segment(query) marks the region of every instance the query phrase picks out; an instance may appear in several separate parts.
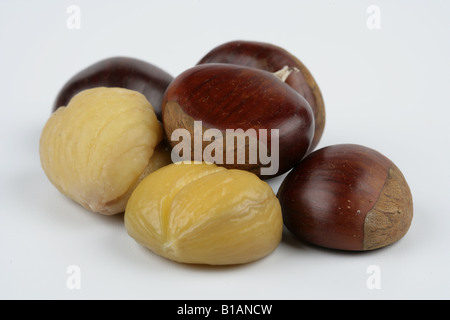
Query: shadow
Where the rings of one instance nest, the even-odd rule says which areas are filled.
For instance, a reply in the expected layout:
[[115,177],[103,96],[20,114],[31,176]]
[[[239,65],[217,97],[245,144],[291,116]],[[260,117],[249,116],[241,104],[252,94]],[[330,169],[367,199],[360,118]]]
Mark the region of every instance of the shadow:
[[291,249],[296,250],[301,250],[305,251],[313,250],[327,254],[331,255],[348,256],[357,256],[375,254],[373,253],[378,252],[384,248],[381,248],[373,250],[363,251],[352,251],[336,249],[323,247],[310,243],[296,236],[285,227],[283,229],[282,243]]
[[26,168],[24,167],[12,176],[7,179],[9,198],[11,202],[15,203],[15,209],[16,214],[15,218],[26,224],[47,223],[48,226],[56,227],[60,226],[74,231],[80,230],[86,230],[87,227],[92,227],[98,224],[107,224],[117,227],[123,225],[123,213],[109,216],[92,212],[83,207],[79,204],[60,193],[49,181],[38,165],[34,165]]
[[297,237],[292,233],[284,226],[283,227],[282,240],[282,244],[286,245],[290,248],[297,250],[302,250],[307,249],[310,245]]
[[[101,221],[114,226],[119,226],[124,228],[124,212],[116,214],[107,216],[108,215],[96,214],[101,220]],[[92,214],[92,213],[85,209],[85,211],[86,211]]]
[[196,264],[188,264],[178,263],[181,265],[186,269],[186,268],[192,271],[204,273],[206,272],[209,273],[221,272],[219,273],[228,272],[232,272],[238,270],[243,270],[251,268],[262,261],[265,257],[263,257],[259,259],[251,262],[241,264],[219,265]]
[[265,179],[264,181],[269,184],[272,188],[275,194],[277,194],[278,190],[285,178],[288,174],[290,172],[287,172],[279,176],[268,178],[270,179]]
[[[221,273],[247,269],[256,264],[263,258],[253,262],[243,264],[225,265],[211,265],[205,264],[185,263],[172,260],[157,254],[148,248],[134,241],[133,237],[129,237],[130,241],[125,244],[122,242],[116,247],[122,247],[122,251],[124,255],[128,255],[127,261],[138,260],[137,263],[133,263],[134,266],[139,266],[144,270],[149,270],[149,272],[153,272],[159,268],[179,270],[185,272],[187,271],[197,273]],[[114,241],[118,242],[117,237]],[[148,267],[152,265],[152,269]]]

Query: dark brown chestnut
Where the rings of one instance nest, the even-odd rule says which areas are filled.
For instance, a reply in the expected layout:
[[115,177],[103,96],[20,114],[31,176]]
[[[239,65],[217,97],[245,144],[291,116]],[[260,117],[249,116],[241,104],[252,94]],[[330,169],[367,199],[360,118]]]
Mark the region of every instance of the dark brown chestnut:
[[284,224],[292,233],[301,239],[319,246],[336,249],[358,251],[370,250],[390,245],[403,237],[409,229],[413,215],[413,203],[410,189],[402,173],[392,161],[377,151],[363,146],[351,144],[343,144],[322,148],[310,154],[295,168],[288,174],[279,189],[278,196],[282,208]]
[[300,70],[300,72],[293,73],[286,79],[286,83],[303,96],[309,103],[314,113],[315,129],[314,137],[309,151],[313,151],[317,146],[323,134],[326,119],[324,101],[320,89],[312,75],[305,65],[296,57],[281,47],[271,44],[262,42],[237,40],[225,43],[215,48],[205,55],[197,64],[214,63],[225,63],[234,64],[256,68],[268,71],[273,73],[281,69],[285,66],[294,67]]
[[152,105],[159,120],[161,120],[161,105],[164,93],[168,85],[174,78],[165,71],[147,62],[137,59],[129,57],[111,57],[92,64],[78,73],[68,80],[58,94],[53,107],[53,111],[62,106],[66,106],[72,97],[82,90],[97,87],[119,87],[137,91],[143,94],[149,101]]
[[[213,162],[224,167],[241,169],[253,172],[263,178],[269,178],[286,172],[299,162],[309,149],[314,131],[314,123],[312,111],[307,101],[293,89],[282,81],[285,77],[262,70],[230,64],[204,64],[190,68],[175,78],[167,89],[163,102],[163,122],[167,137],[170,140],[175,153],[179,151],[180,138],[189,138],[187,151],[183,148],[182,160],[197,160]],[[280,73],[293,71],[284,68]],[[210,155],[212,160],[207,159],[205,154]]]

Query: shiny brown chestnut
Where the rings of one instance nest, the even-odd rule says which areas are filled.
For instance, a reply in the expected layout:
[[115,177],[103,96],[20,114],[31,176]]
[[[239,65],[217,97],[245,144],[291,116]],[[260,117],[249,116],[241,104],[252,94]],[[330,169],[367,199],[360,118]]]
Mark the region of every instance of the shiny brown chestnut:
[[318,85],[310,72],[304,64],[296,57],[283,48],[272,44],[262,42],[238,40],[225,43],[213,49],[200,60],[197,64],[214,63],[225,63],[234,64],[256,68],[271,72],[275,72],[281,69],[285,66],[294,67],[300,70],[300,72],[293,73],[286,79],[286,83],[303,96],[309,103],[314,113],[315,129],[314,137],[309,151],[313,151],[317,146],[322,136],[324,130],[326,118],[324,100]]
[[137,91],[143,94],[152,105],[159,120],[161,120],[161,105],[164,93],[168,85],[174,78],[165,71],[147,62],[137,59],[129,57],[111,57],[92,64],[78,73],[68,80],[58,94],[53,107],[53,111],[62,106],[66,106],[72,97],[83,90],[96,87],[119,87]]
[[402,173],[392,161],[377,151],[363,146],[351,144],[343,144],[322,148],[310,154],[295,168],[288,174],[279,189],[278,196],[282,208],[284,224],[297,237],[313,244],[334,249],[361,251],[371,250],[387,246],[402,238],[408,232],[413,216],[413,203],[410,189]]
[[[263,178],[269,178],[284,173],[301,161],[310,146],[314,131],[314,123],[312,111],[307,101],[283,81],[285,77],[279,74],[293,70],[284,69],[276,75],[263,70],[228,64],[203,64],[190,68],[176,77],[168,87],[163,102],[163,124],[167,137],[171,142],[174,152],[180,142],[179,128],[188,132],[190,148],[188,152],[183,151],[183,160],[199,160],[213,162],[228,168],[243,169],[254,173]],[[215,146],[222,145],[211,152],[213,160],[205,159],[205,153],[210,152],[213,141]],[[196,155],[196,144],[200,149],[201,160]],[[262,161],[265,151],[271,159]],[[196,132],[204,136],[199,138],[201,147],[198,142]],[[214,135],[205,139],[207,133]],[[258,156],[255,162],[255,152]],[[227,157],[230,150],[231,156]]]

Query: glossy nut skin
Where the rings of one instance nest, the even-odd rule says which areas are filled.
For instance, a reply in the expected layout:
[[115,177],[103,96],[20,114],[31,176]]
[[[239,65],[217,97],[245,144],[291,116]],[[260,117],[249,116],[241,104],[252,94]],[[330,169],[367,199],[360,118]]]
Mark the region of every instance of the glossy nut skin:
[[165,90],[169,84],[174,78],[165,71],[147,62],[137,59],[129,57],[111,57],[92,64],[78,73],[68,80],[58,94],[53,106],[53,111],[62,106],[66,106],[72,97],[82,90],[97,87],[118,87],[133,90],[142,93],[152,105],[159,120],[161,120],[161,104]]
[[281,69],[285,66],[295,67],[301,71],[293,73],[287,78],[286,83],[303,96],[308,102],[313,110],[315,122],[315,132],[310,151],[314,150],[320,141],[325,127],[326,115],[324,101],[321,91],[311,73],[303,63],[296,57],[281,47],[268,43],[252,41],[237,40],[225,43],[213,49],[204,56],[197,64],[214,63],[225,63],[234,64],[256,68],[271,72],[275,72]]
[[329,248],[356,251],[365,251],[387,246],[402,238],[408,232],[413,216],[413,203],[410,189],[403,175],[391,160],[374,150],[360,145],[343,144],[322,148],[310,154],[295,168],[287,176],[280,187],[277,195],[282,207],[285,226],[297,237],[313,244]]
[[[203,129],[215,128],[223,132],[226,140],[226,130],[268,129],[268,150],[271,150],[271,129],[279,129],[279,170],[274,174],[261,176],[262,163],[252,164],[248,161],[244,164],[232,163],[222,163],[225,167],[250,171],[266,179],[284,173],[290,169],[302,159],[310,147],[314,131],[314,123],[312,111],[307,101],[294,90],[272,74],[263,70],[228,64],[202,64],[187,70],[174,79],[167,89],[163,103],[163,122],[166,135],[170,140],[174,130],[181,128],[187,129],[194,140],[194,121],[202,121]],[[172,147],[179,141],[171,141]],[[194,160],[194,154],[187,160]],[[208,144],[204,142],[203,151]]]

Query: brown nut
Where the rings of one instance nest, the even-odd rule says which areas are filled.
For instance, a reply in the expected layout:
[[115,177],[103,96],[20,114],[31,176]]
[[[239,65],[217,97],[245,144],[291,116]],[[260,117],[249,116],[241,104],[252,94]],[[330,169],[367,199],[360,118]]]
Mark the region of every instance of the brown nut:
[[236,40],[225,43],[214,48],[201,59],[197,64],[214,63],[225,63],[245,66],[260,69],[274,73],[286,66],[297,69],[301,72],[295,72],[289,75],[285,82],[306,99],[311,107],[314,115],[315,123],[315,130],[314,135],[309,152],[313,151],[319,143],[324,131],[326,119],[326,115],[324,101],[319,86],[306,66],[296,57],[286,50],[280,47],[269,43],[253,41]]
[[219,265],[247,263],[261,258],[272,252],[280,243],[282,231],[282,216],[278,200],[269,185],[253,174],[243,170],[227,169],[212,164],[198,163],[179,163],[169,165],[154,172],[145,178],[132,193],[125,211],[125,227],[132,238],[155,253],[172,260],[184,263]]
[[123,212],[128,199],[137,184],[149,173],[170,162],[170,152],[162,146],[158,146],[163,136],[162,127],[155,116],[152,106],[143,95],[135,91],[121,88],[105,88],[101,87],[82,91],[74,96],[66,107],[61,107],[51,115],[42,132],[40,143],[40,156],[42,167],[47,176],[59,191],[91,211],[108,215]]
[[[214,64],[210,63],[196,66],[185,71],[176,77],[166,91],[163,102],[163,121],[165,132],[173,147],[173,151],[177,151],[180,145],[187,145],[180,160],[206,161],[215,163],[229,168],[246,170],[254,173],[264,179],[283,174],[299,163],[309,150],[314,133],[314,118],[308,102],[299,94],[274,74],[258,69],[229,64]],[[289,74],[293,71],[288,68],[282,68],[283,74]],[[182,139],[177,139],[180,131]],[[207,138],[211,132],[214,137]],[[200,153],[196,151],[198,145]]]
[[360,251],[376,249],[392,244],[403,237],[409,229],[413,215],[413,204],[410,189],[403,175],[394,163],[379,152],[359,145],[344,144],[326,147],[312,153],[287,175],[278,192],[278,196],[282,207],[284,223],[291,232],[302,239],[320,246],[337,249]]
[[165,90],[169,84],[174,78],[165,71],[147,62],[137,59],[129,57],[112,57],[97,62],[82,70],[68,80],[58,94],[52,110],[54,111],[61,106],[66,106],[72,97],[79,92],[86,89],[98,87],[119,87],[137,91],[143,94],[152,105],[155,113],[160,120],[161,118],[161,104]]

